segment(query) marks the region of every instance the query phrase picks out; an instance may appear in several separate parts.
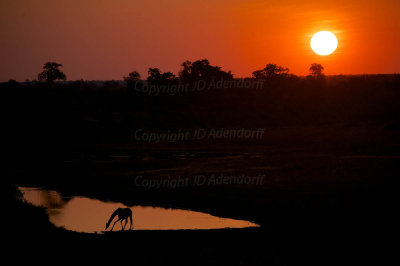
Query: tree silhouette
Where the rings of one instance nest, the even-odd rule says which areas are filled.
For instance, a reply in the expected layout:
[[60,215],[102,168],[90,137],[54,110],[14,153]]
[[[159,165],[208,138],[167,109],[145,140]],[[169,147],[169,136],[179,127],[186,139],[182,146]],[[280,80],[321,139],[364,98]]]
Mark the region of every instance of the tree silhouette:
[[59,70],[59,67],[62,67],[62,64],[59,64],[55,62],[46,62],[43,67],[43,71],[42,72],[38,74],[38,80],[41,81],[45,81],[49,84],[52,83],[57,80],[66,80],[66,76],[63,72]]
[[171,72],[167,72],[161,73],[159,69],[157,68],[149,68],[148,72],[148,76],[147,81],[152,84],[162,85],[165,84],[169,83],[174,82],[177,80],[176,76]]
[[125,82],[126,82],[128,87],[132,87],[137,82],[139,82],[141,78],[140,74],[136,71],[135,71],[128,73],[128,76],[126,76],[123,78]]
[[311,65],[309,69],[310,75],[314,77],[319,77],[324,76],[323,72],[324,68],[321,64],[315,63],[311,64]]
[[124,77],[124,80],[126,81],[130,80],[128,81],[136,81],[140,80],[141,76],[140,75],[137,71],[132,71],[134,72],[130,72],[127,77]]
[[179,77],[181,81],[191,83],[200,80],[210,81],[211,80],[230,80],[234,78],[230,70],[228,72],[221,70],[221,67],[217,66],[212,66],[206,58],[202,60],[198,60],[192,63],[191,61],[186,61],[181,64],[183,68],[179,73]]
[[260,70],[257,70],[252,73],[254,78],[259,79],[271,79],[276,78],[287,77],[289,74],[289,69],[284,67],[273,64],[269,63],[271,64],[267,64],[265,68]]

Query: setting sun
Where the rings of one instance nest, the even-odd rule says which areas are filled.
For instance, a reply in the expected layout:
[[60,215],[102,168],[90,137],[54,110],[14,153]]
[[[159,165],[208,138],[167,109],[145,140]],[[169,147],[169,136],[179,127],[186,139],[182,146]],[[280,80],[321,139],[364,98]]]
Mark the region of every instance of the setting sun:
[[328,55],[332,53],[336,50],[338,43],[336,36],[332,33],[328,31],[321,31],[319,32],[314,34],[311,40],[310,44],[313,51],[319,55]]

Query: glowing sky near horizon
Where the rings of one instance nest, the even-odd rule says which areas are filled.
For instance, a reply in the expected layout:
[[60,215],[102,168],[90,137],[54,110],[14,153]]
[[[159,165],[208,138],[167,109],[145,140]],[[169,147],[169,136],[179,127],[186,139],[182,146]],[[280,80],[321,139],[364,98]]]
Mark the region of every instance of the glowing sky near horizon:
[[[164,71],[171,71],[177,74],[181,63],[186,60],[209,59],[211,63],[232,71],[236,77],[250,76],[252,71],[263,68],[268,62],[288,67],[293,74],[306,75],[311,63],[317,62],[323,64],[326,74],[400,73],[400,20],[398,14],[400,10],[400,0],[329,0],[325,1],[309,0],[287,0],[273,2],[264,0],[206,0],[202,1],[170,0],[139,1],[131,0],[0,0],[0,81],[34,79],[45,61],[54,61],[64,64],[63,69],[69,80],[85,79],[92,80],[120,79],[130,71],[137,70],[145,78],[148,67],[157,67]],[[339,43],[337,50],[329,56],[319,56],[312,51],[309,44],[313,34],[324,29],[335,34]]]

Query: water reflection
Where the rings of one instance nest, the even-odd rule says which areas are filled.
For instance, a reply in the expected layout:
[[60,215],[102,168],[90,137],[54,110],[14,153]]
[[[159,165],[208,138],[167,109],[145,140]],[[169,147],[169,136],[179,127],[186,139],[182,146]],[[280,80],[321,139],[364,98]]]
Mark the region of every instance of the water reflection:
[[[110,202],[104,202],[99,200],[82,197],[63,198],[61,194],[55,191],[34,188],[20,187],[19,189],[23,192],[25,200],[33,205],[45,207],[49,216],[49,220],[58,227],[63,227],[68,230],[93,233],[103,231],[104,227],[110,216],[117,208],[124,208],[128,207],[120,203]],[[216,217],[205,213],[178,209],[167,209],[159,207],[139,206],[134,206],[130,208],[133,213],[133,230],[167,230],[190,229],[209,229],[232,228],[258,227],[258,225],[247,221]],[[120,230],[121,226],[118,222],[113,230]]]

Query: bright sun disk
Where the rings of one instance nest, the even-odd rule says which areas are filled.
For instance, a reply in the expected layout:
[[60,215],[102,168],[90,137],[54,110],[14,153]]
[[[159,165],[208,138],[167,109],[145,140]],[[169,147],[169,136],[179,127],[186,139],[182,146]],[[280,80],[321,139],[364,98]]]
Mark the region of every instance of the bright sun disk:
[[328,55],[332,53],[336,50],[338,43],[336,36],[332,33],[328,31],[321,31],[316,33],[315,33],[312,38],[310,44],[313,51],[319,55],[324,55],[322,56]]

